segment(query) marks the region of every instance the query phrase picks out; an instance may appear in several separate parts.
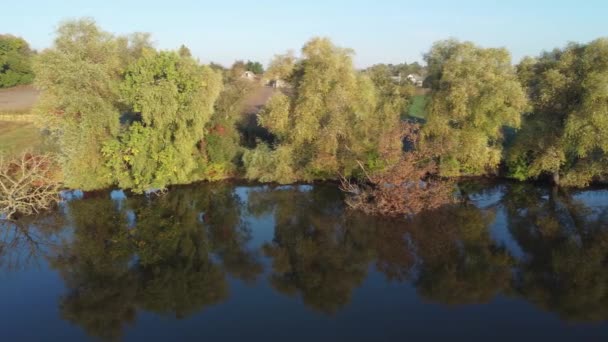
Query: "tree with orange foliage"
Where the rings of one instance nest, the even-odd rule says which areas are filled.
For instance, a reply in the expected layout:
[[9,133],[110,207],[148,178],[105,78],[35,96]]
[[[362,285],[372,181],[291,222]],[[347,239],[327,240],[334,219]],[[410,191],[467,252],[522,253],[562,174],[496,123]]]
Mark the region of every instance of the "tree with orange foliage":
[[366,176],[364,180],[359,182],[354,182],[341,175],[341,190],[349,194],[345,200],[348,206],[354,209],[361,210],[369,214],[390,215],[414,215],[424,210],[433,209],[453,202],[454,183],[449,181],[438,178],[438,166],[427,147],[421,147],[419,143],[419,125],[410,123],[403,123],[400,130],[396,130],[393,137],[402,139],[409,151],[405,152],[397,163],[389,168],[378,172],[370,173],[366,171],[362,163],[358,162]]

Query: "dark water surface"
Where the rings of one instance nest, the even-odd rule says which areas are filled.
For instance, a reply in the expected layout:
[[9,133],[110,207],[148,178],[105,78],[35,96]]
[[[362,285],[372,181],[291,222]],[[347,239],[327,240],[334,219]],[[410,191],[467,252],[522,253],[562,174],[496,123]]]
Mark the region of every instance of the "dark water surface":
[[71,193],[59,212],[9,225],[0,225],[0,324],[2,341],[140,340],[145,341],[222,340],[245,341],[342,341],[431,340],[608,341],[608,191],[599,189],[564,193],[524,184],[464,185],[471,202],[422,214],[409,221],[368,217],[344,210],[339,191],[333,185],[270,187],[221,184],[199,184],[172,190],[162,197],[126,197],[119,191],[91,194]]

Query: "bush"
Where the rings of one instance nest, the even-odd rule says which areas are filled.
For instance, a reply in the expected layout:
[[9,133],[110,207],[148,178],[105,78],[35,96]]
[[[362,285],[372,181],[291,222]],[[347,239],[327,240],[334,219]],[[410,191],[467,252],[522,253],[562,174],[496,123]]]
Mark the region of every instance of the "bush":
[[10,35],[0,35],[0,88],[32,83],[34,76],[31,65],[31,61],[33,53],[28,44],[24,39]]
[[35,214],[42,210],[49,209],[59,201],[59,196],[60,184],[57,172],[58,168],[54,158],[50,155],[34,155],[30,153],[24,153],[20,157],[10,160],[0,157],[0,215],[7,219],[11,219],[18,215],[28,215]]

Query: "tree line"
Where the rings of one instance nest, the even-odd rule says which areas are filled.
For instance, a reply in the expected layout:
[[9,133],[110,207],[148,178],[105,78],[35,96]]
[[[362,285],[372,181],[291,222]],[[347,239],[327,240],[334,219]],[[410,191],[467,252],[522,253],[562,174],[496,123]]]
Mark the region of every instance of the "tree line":
[[[148,34],[139,33],[118,37],[102,30],[90,18],[61,23],[53,46],[36,55],[33,68],[42,95],[37,110],[44,118],[45,126],[53,132],[60,149],[59,159],[67,187],[91,190],[116,185],[138,192],[197,181],[241,177],[257,181],[285,183],[341,178],[363,179],[392,170],[410,151],[404,142],[403,115],[413,95],[412,86],[391,80],[398,70],[423,70],[420,65],[374,67],[361,72],[354,67],[352,50],[336,46],[328,38],[313,38],[303,46],[300,57],[290,53],[275,56],[265,73],[266,77],[283,80],[288,87],[276,92],[253,119],[243,114],[244,101],[253,89],[234,70],[264,71],[259,62],[240,62],[233,70],[199,63],[185,46],[173,52],[154,49]],[[599,39],[586,44],[573,44],[523,60],[516,66],[505,48],[484,48],[467,41],[447,40],[435,43],[425,55],[426,86],[430,89],[426,120],[416,133],[421,137],[415,148],[426,152],[415,161],[423,167],[436,163],[436,177],[484,176],[503,175],[521,180],[550,177],[561,186],[583,186],[606,179],[608,166],[608,39]]]

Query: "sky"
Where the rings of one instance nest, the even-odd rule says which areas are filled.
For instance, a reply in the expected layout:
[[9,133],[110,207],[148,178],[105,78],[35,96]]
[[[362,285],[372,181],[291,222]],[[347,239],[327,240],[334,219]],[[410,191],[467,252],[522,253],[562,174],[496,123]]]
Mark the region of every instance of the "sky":
[[174,49],[184,44],[190,48],[194,56],[206,63],[212,61],[227,65],[238,59],[259,61],[266,65],[273,55],[291,50],[297,51],[313,36],[325,36],[331,38],[337,45],[355,49],[355,65],[360,68],[379,63],[395,63],[421,61],[423,55],[435,41],[450,38],[472,41],[484,47],[506,47],[512,52],[514,63],[528,55],[537,55],[542,51],[564,46],[569,41],[586,42],[608,35],[608,0],[511,0],[507,1],[487,0],[434,0],[430,1],[386,0],[365,1],[353,0],[292,1],[259,0],[167,1],[145,0],[60,1],[5,0],[8,4],[0,6],[0,33],[9,33],[23,37],[37,50],[52,46],[55,30],[61,21],[83,17],[93,17],[104,30],[117,34],[136,32],[150,32],[157,48]]

